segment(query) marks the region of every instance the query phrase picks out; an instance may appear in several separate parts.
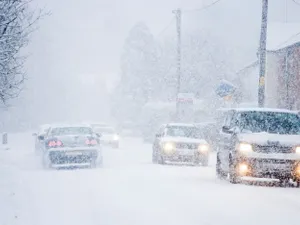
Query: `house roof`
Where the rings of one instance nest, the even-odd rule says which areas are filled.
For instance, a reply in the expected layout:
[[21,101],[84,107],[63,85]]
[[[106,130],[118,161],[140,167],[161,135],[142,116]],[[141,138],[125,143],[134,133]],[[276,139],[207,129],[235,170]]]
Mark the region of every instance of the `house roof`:
[[[267,51],[272,52],[276,52],[293,45],[297,43],[299,43],[300,45],[300,23],[282,23],[276,22],[278,23],[268,23],[267,38]],[[254,58],[253,62],[252,62],[235,73],[243,75],[243,73],[247,74],[255,69],[256,69],[259,64],[258,57]]]
[[277,51],[279,50],[300,42],[300,23],[270,23],[268,24],[267,33],[267,51]]

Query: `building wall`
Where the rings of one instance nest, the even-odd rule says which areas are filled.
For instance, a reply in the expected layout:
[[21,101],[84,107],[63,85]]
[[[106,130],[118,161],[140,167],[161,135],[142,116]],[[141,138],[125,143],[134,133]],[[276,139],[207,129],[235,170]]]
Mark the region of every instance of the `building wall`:
[[278,106],[289,109],[300,109],[300,93],[299,89],[300,81],[300,47],[295,47],[290,49],[288,54],[285,53],[281,55],[280,62],[279,61],[280,67],[280,72],[278,75],[278,83],[280,84],[278,88],[279,97],[278,100]]
[[279,54],[269,53],[268,51],[267,56],[266,72],[265,83],[266,87],[265,94],[265,106],[268,107],[273,108],[277,108],[278,106],[278,101],[279,97],[278,90],[280,85],[278,81],[278,77],[281,72],[281,67],[280,63],[281,55]]
[[284,49],[278,53],[267,53],[266,81],[266,107],[277,108],[283,108],[297,110],[295,109],[300,109],[300,89],[299,91],[300,83],[300,47],[293,47],[288,50]]

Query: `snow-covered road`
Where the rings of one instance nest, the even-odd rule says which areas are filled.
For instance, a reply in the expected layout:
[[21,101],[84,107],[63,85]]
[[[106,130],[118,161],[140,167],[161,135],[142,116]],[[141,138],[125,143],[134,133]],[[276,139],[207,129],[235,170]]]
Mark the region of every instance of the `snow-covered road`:
[[299,224],[300,198],[300,190],[296,188],[269,187],[243,184],[233,185],[216,179],[214,168],[214,155],[212,155],[210,166],[206,168],[200,167],[152,165],[151,160],[151,146],[143,143],[141,140],[128,138],[121,141],[121,149],[104,149],[104,168],[94,169],[43,171],[38,158],[33,153],[33,139],[30,134],[16,134],[10,136],[11,150],[7,151],[0,150],[0,225],[142,225],[260,225]]

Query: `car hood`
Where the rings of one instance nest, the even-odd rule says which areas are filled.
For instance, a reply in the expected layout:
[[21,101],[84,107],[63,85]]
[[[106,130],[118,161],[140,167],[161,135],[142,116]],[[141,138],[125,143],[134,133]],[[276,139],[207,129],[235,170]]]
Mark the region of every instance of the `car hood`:
[[205,144],[209,144],[205,141],[207,140],[201,139],[190,138],[184,137],[165,137],[160,140],[163,142],[169,142],[186,143],[190,143]]
[[282,145],[291,146],[296,145],[300,145],[300,135],[283,135],[279,134],[261,133],[253,133],[251,134],[239,134],[238,137],[239,141],[244,142],[261,145],[272,145],[272,143],[276,143]]

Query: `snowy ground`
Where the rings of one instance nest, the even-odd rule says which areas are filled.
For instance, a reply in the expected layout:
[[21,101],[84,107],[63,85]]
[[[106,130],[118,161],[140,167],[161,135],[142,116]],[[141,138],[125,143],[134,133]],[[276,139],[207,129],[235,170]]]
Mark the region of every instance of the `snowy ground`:
[[11,150],[0,150],[0,225],[134,225],[256,225],[299,224],[300,196],[300,189],[294,188],[284,188],[242,184],[234,185],[215,179],[214,165],[215,161],[213,154],[210,166],[206,168],[200,167],[152,165],[151,160],[151,146],[138,139],[123,139],[120,149],[105,148],[104,153],[104,168],[92,170],[91,169],[71,170],[45,171],[41,167],[39,159],[33,153],[33,137],[29,134],[13,134],[9,138]]

